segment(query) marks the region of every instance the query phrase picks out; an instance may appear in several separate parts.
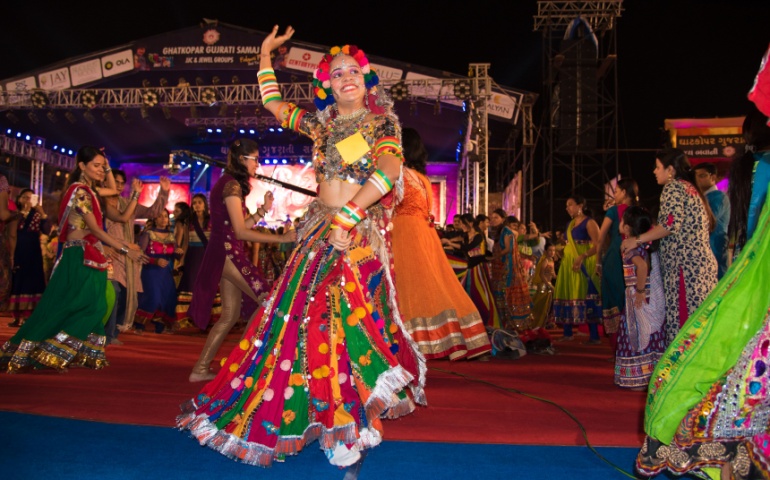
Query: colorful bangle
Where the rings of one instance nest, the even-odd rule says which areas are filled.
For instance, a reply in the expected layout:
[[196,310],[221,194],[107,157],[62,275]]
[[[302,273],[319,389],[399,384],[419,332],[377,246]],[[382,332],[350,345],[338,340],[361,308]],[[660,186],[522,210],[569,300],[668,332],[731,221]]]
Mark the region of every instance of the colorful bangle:
[[264,106],[273,101],[281,101],[282,97],[275,73],[273,69],[265,69],[259,71],[257,74],[260,91],[260,95]]
[[331,229],[341,229],[347,231],[351,230],[366,217],[365,211],[352,201],[350,201],[341,208],[332,221]]
[[372,183],[380,192],[383,196],[392,190],[393,184],[387,176],[381,170],[377,170],[369,177],[368,182]]

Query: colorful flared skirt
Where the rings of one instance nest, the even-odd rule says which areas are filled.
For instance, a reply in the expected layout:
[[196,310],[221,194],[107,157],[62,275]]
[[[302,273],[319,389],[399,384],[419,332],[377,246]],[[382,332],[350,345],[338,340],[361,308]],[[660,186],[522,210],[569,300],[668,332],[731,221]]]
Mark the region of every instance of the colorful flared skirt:
[[463,283],[467,294],[472,300],[479,312],[484,323],[488,327],[497,328],[501,328],[501,318],[496,305],[494,295],[490,283],[489,265],[485,262],[483,262],[469,269]]
[[77,365],[97,369],[107,366],[104,350],[106,339],[104,335],[104,324],[114,303],[114,292],[111,283],[107,281],[107,272],[88,267],[83,264],[83,249],[80,245],[65,248],[41,300],[32,314],[13,337],[3,345],[0,360],[0,368],[12,373],[21,372],[34,368],[47,367],[62,370],[72,365]]
[[[598,323],[602,317],[600,293],[598,289],[600,285],[600,279],[595,273],[596,259],[595,255],[585,259],[580,270],[576,272],[571,268],[576,257],[570,254],[571,248],[565,248],[564,253],[558,273],[554,297],[554,319],[556,323],[578,325],[588,323]],[[574,245],[578,255],[584,253],[590,249],[590,244],[582,243]]]
[[767,432],[770,420],[770,282],[770,203],[766,203],[754,235],[744,247],[740,255],[699,308],[690,316],[658,363],[651,381],[647,401],[644,427],[648,437],[637,459],[637,470],[646,475],[654,475],[666,470],[681,474],[686,472],[702,474],[705,469],[719,467],[729,462],[735,478],[770,478],[770,437]]
[[369,207],[368,218],[353,230],[354,244],[345,252],[336,251],[327,241],[331,221],[336,211],[316,201],[311,207],[299,235],[299,247],[295,250],[265,303],[259,309],[239,345],[221,362],[222,368],[215,379],[183,407],[183,414],[177,418],[178,427],[189,431],[201,443],[232,459],[253,465],[268,466],[298,452],[316,439],[329,456],[342,445],[352,451],[375,447],[382,439],[382,418],[393,418],[410,413],[415,403],[425,403],[424,386],[425,361],[403,326],[396,308],[388,248],[387,221],[383,210]]
[[409,215],[397,215],[393,220],[392,243],[399,305],[404,324],[426,359],[433,359],[447,357],[453,360],[473,357],[492,351],[484,325],[477,309],[458,281],[452,269],[448,264],[436,231],[420,217]]

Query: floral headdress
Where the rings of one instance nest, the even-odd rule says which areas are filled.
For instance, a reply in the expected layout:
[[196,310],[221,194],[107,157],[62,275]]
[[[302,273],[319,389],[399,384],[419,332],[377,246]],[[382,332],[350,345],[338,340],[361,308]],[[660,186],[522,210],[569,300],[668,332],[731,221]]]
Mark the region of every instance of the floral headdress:
[[316,106],[319,110],[323,110],[327,107],[334,104],[335,100],[331,88],[330,65],[334,57],[341,54],[349,55],[355,59],[361,68],[364,78],[367,91],[378,85],[379,79],[374,69],[372,69],[364,52],[356,46],[352,45],[345,45],[341,47],[337,46],[331,48],[329,54],[324,55],[313,76],[313,81],[315,97],[314,102]]

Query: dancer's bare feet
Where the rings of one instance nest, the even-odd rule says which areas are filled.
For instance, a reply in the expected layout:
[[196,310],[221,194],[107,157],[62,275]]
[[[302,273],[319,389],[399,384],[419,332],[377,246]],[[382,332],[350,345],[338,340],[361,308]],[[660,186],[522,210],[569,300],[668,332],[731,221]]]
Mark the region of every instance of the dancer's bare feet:
[[189,378],[189,382],[194,383],[200,382],[209,381],[215,378],[216,374],[209,372],[202,373],[196,372],[191,372]]

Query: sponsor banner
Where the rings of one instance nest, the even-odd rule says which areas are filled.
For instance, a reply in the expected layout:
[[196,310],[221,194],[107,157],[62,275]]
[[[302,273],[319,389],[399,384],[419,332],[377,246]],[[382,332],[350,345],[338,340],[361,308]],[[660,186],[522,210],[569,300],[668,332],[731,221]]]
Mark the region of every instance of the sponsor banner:
[[98,80],[102,78],[102,65],[100,59],[96,58],[91,60],[73,65],[69,67],[71,83],[73,87],[81,85]]
[[742,152],[745,146],[745,140],[741,134],[693,135],[685,135],[677,134],[676,139],[676,147],[684,151],[690,159],[721,158],[733,157],[737,152]]
[[324,56],[324,53],[309,50],[297,47],[291,47],[285,60],[277,58],[275,60],[275,69],[280,70],[284,68],[313,73]]
[[[438,83],[430,83],[432,84],[420,85],[409,84],[409,88],[411,93],[415,95],[430,97],[446,96],[448,98],[441,98],[442,102],[458,106],[462,106],[463,102],[454,97],[454,87],[452,82],[445,85]],[[413,72],[407,72],[405,80],[416,81],[424,80],[429,81],[442,80],[438,78]]]
[[64,67],[59,69],[42,73],[38,77],[40,88],[44,90],[58,90],[70,88],[71,84],[70,82],[69,71],[67,67]]
[[33,90],[37,87],[36,78],[33,76],[14,80],[5,84],[5,89],[8,95],[7,100],[8,105],[18,104],[22,100],[21,97],[13,94],[17,92],[20,93]]
[[147,39],[135,43],[134,68],[141,71],[158,70],[173,70],[240,69],[245,66],[258,67],[263,36],[249,32],[208,25],[201,28],[194,28],[171,34]]
[[487,101],[487,110],[489,115],[503,118],[511,121],[516,110],[516,103],[513,98],[506,94],[493,92],[491,96]]
[[403,70],[382,65],[373,63],[370,63],[371,67],[375,70],[381,82],[396,82],[402,79],[403,74]]
[[129,71],[134,70],[134,58],[132,50],[128,49],[120,52],[104,56],[101,59],[102,74],[105,78]]

